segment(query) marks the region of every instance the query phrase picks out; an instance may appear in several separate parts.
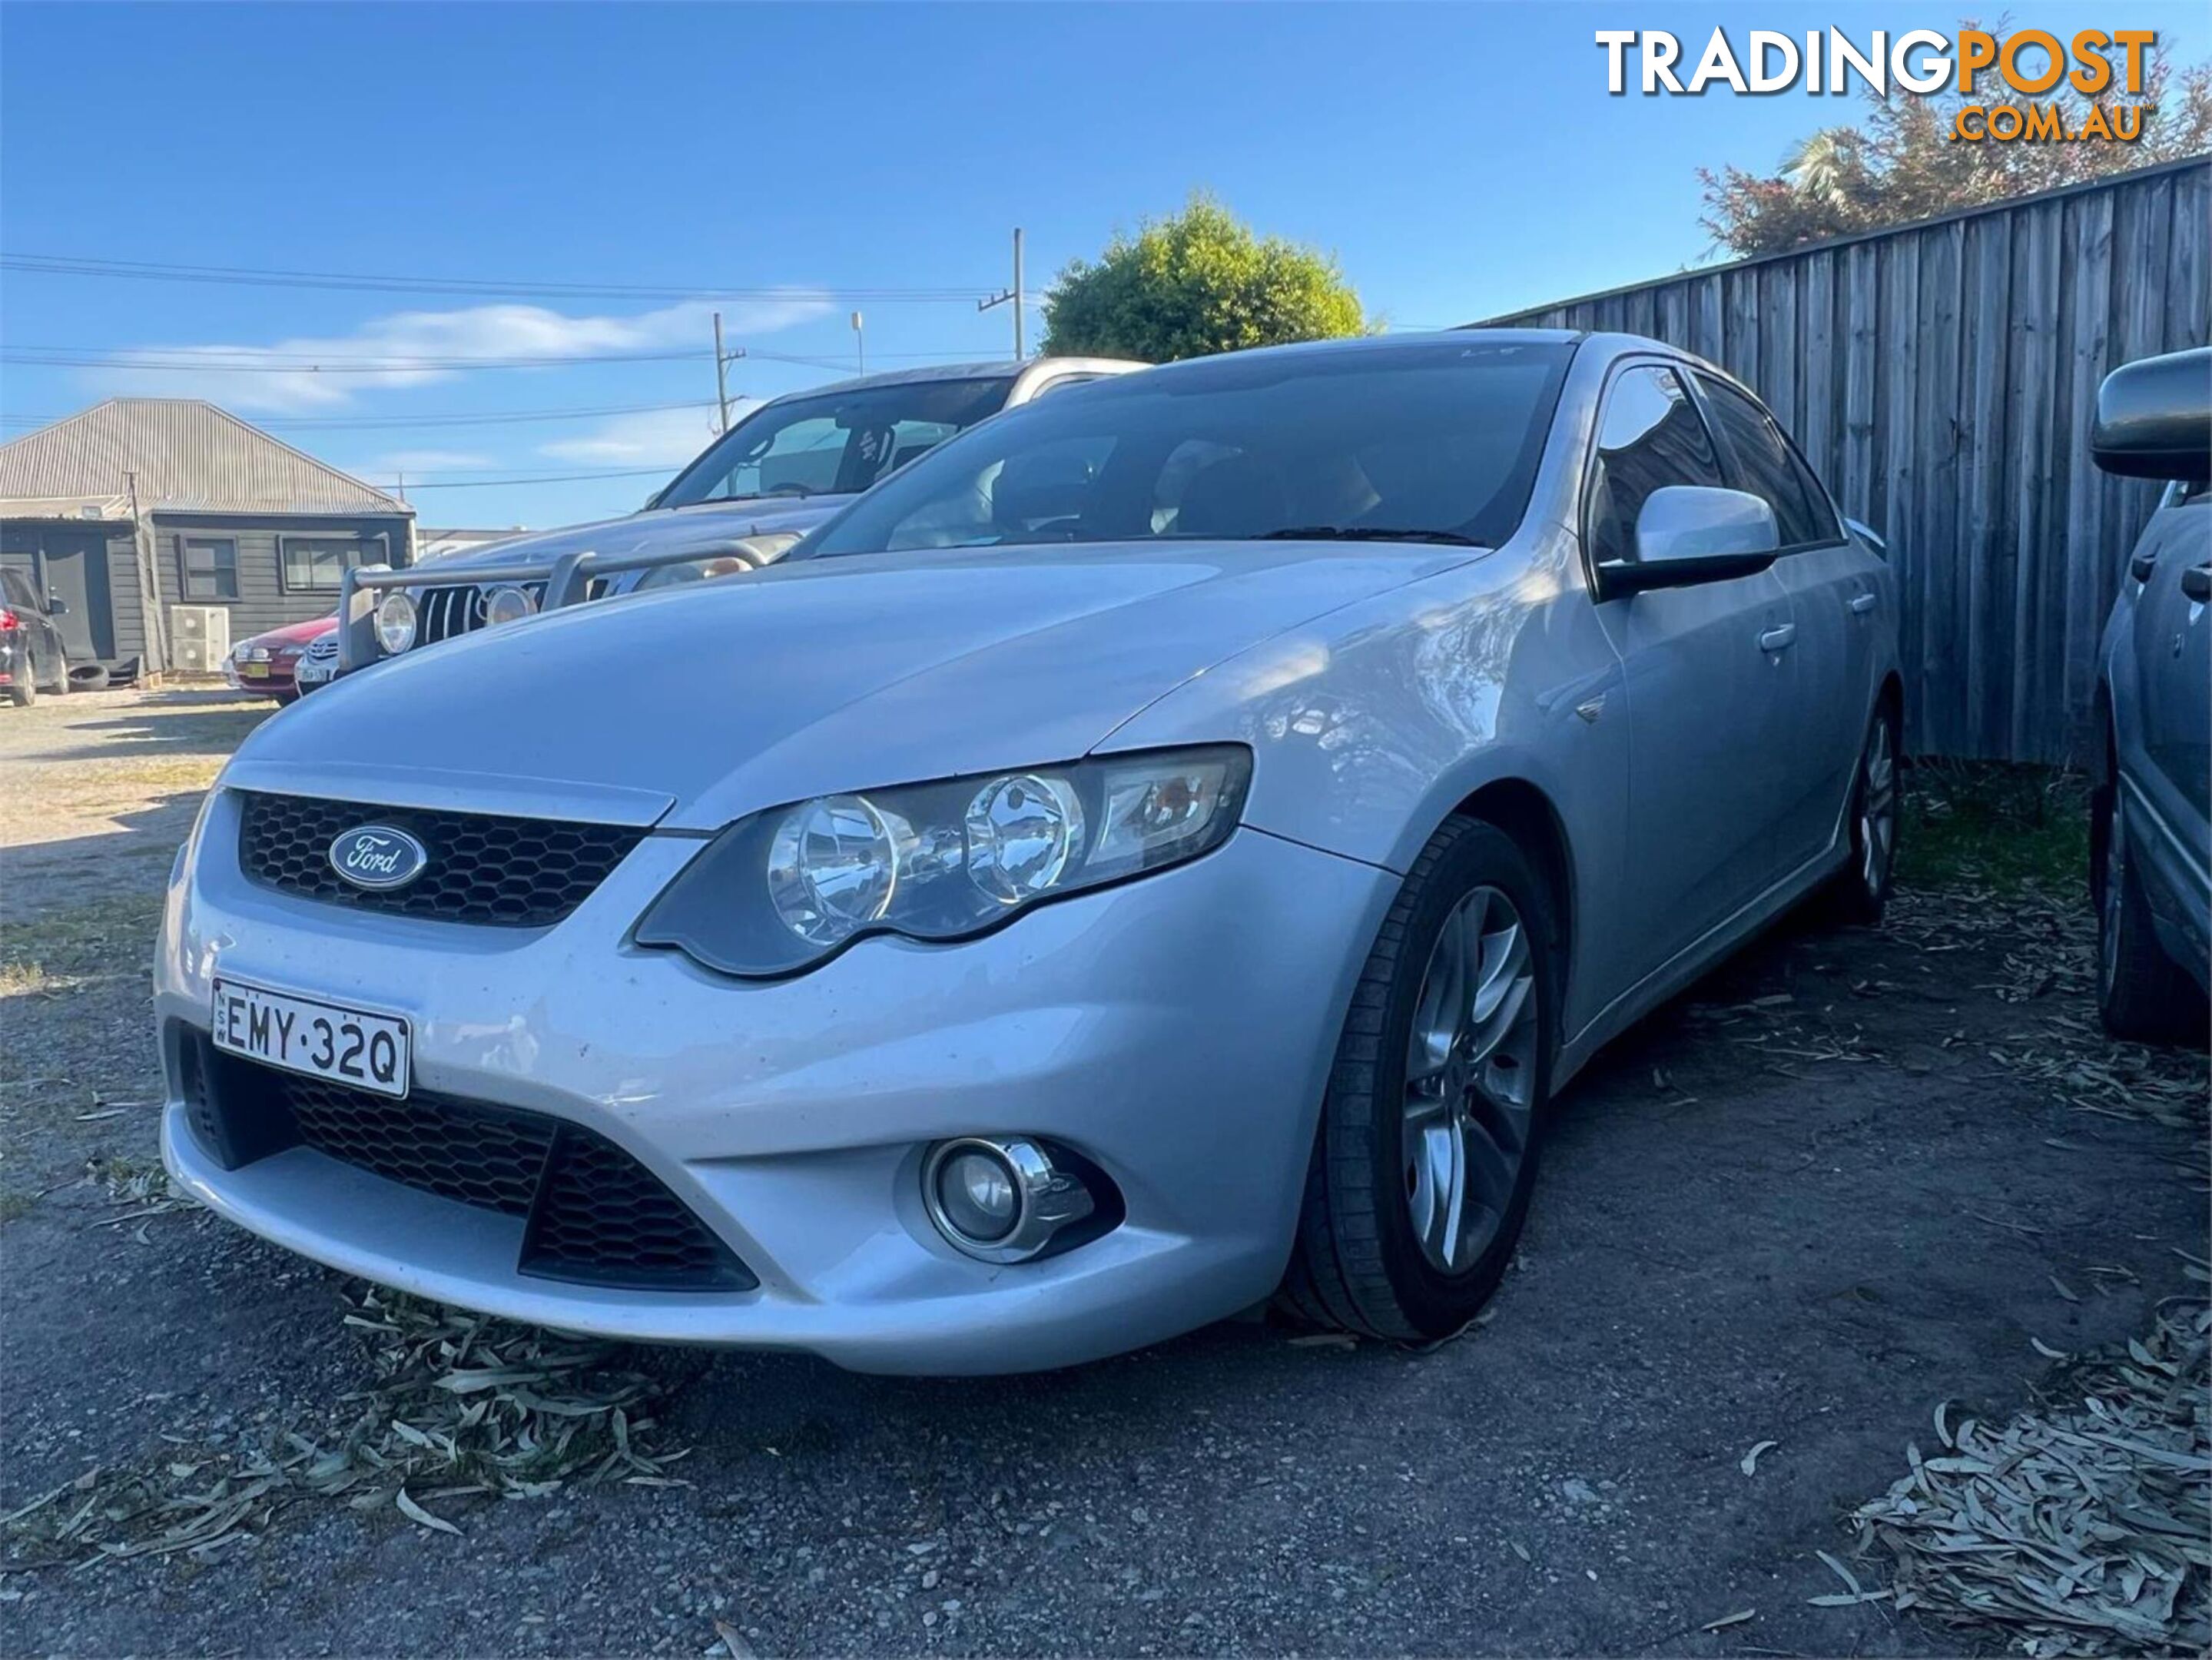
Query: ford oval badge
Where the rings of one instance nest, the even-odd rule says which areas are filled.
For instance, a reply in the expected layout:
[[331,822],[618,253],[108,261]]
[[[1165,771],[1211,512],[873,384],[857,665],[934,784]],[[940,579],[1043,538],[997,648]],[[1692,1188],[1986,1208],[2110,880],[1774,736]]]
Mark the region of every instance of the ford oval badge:
[[416,880],[428,866],[428,854],[423,845],[409,833],[387,824],[366,824],[349,829],[335,838],[327,849],[330,866],[342,879],[360,889],[374,891],[398,889]]

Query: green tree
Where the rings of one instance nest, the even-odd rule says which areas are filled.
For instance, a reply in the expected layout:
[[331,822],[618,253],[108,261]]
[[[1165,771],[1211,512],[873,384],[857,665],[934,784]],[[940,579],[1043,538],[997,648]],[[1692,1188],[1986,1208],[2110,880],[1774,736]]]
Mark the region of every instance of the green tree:
[[1966,105],[2021,102],[1986,80],[1972,99],[1950,89],[1930,94],[1869,94],[1862,122],[1821,130],[1791,149],[1776,175],[1756,175],[1732,167],[1699,172],[1706,209],[1701,222],[1723,247],[1738,257],[1780,252],[1805,243],[1901,223],[2212,150],[2212,68],[2198,66],[2175,78],[2154,48],[2141,94],[2128,94],[2116,82],[2100,98],[2081,95],[2063,81],[2051,103],[2065,131],[2079,131],[2095,106],[2108,121],[2119,107],[2143,105],[2142,137],[2135,142],[2095,139],[2082,142],[1961,140],[1953,137],[1956,115]]
[[1276,237],[1260,238],[1214,199],[1198,192],[1178,216],[1142,224],[1134,236],[1118,233],[1095,264],[1078,259],[1065,267],[1044,300],[1045,353],[1130,358],[1156,363],[1257,346],[1360,334],[1369,328],[1359,300],[1333,258]]

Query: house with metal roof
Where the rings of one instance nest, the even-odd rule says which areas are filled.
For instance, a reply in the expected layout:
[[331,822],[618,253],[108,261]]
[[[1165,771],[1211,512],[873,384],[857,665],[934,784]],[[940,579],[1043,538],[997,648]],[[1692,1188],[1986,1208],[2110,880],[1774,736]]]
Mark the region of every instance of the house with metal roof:
[[180,666],[177,630],[198,638],[212,617],[231,641],[332,611],[347,565],[413,562],[413,510],[405,502],[355,478],[202,400],[118,398],[0,445],[0,564],[26,572],[38,590],[65,603],[58,619],[71,664],[124,665],[137,658],[151,670]]

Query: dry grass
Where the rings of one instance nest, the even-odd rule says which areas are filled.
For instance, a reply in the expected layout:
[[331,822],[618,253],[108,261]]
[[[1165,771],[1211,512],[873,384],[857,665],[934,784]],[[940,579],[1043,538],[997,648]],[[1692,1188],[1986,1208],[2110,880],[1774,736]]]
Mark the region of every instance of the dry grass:
[[0,919],[0,997],[19,994],[56,995],[98,981],[139,976],[147,973],[162,902],[160,893],[120,896],[55,910],[26,920]]
[[[686,1485],[667,1472],[683,1452],[657,1450],[653,1408],[667,1384],[633,1365],[633,1350],[447,1309],[372,1286],[349,1296],[341,1319],[362,1340],[370,1381],[320,1423],[292,1426],[246,1452],[178,1450],[147,1466],[89,1472],[0,1518],[9,1538],[11,1566],[80,1566],[149,1555],[212,1560],[296,1503],[340,1500],[358,1510],[393,1509],[425,1530],[453,1535],[463,1529],[447,1513],[472,1502],[542,1498],[572,1484]],[[118,1203],[147,1196],[111,1180]]]

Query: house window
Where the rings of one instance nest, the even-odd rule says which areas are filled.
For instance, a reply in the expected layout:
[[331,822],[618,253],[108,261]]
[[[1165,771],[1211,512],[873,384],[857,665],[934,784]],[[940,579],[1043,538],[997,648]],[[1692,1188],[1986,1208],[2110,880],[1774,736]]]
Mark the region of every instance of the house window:
[[340,591],[343,569],[362,562],[362,545],[356,538],[286,538],[282,539],[283,586],[288,593],[336,593]]
[[231,601],[239,599],[236,541],[231,538],[179,538],[183,598],[187,601]]

